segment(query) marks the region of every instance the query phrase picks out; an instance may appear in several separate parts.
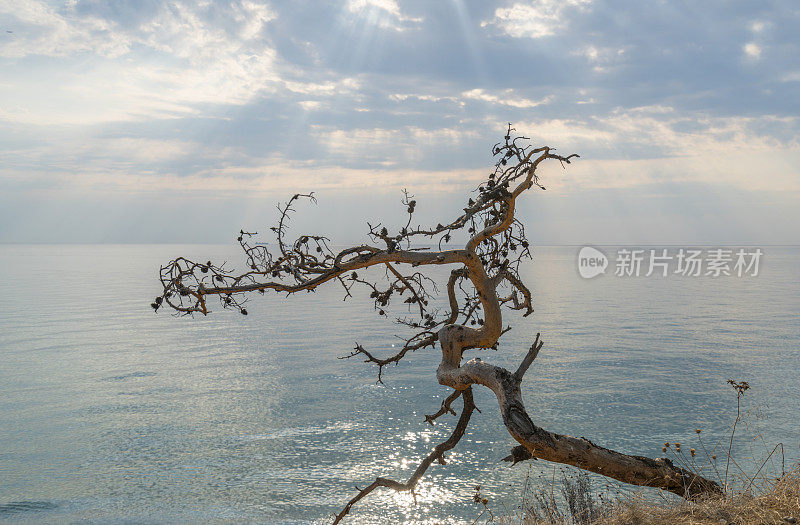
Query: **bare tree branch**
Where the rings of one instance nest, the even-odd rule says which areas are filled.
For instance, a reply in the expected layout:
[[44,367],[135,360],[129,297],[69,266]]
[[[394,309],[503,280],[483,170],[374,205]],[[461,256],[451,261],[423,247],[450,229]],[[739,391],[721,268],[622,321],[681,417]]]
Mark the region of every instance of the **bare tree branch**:
[[451,405],[454,401],[460,397],[463,391],[458,390],[454,390],[444,401],[443,399],[440,409],[436,413],[429,415],[425,415],[425,421],[433,425],[435,420],[439,417],[447,413],[455,414],[451,407]]
[[539,341],[540,333],[537,333],[534,343],[533,343],[514,374],[514,378],[517,382],[521,382],[524,375],[537,356],[544,343]]
[[365,349],[361,345],[357,343],[354,349],[348,354],[339,359],[345,359],[361,355],[365,357],[365,362],[371,362],[378,365],[378,383],[382,383],[382,371],[384,366],[390,364],[399,362],[408,352],[429,346],[434,346],[437,340],[436,334],[432,334],[420,339],[416,335],[409,339],[403,347],[395,354],[385,358],[378,358]]
[[466,389],[460,394],[464,404],[461,415],[450,437],[438,445],[423,459],[410,478],[404,483],[386,478],[379,477],[364,489],[360,489],[357,495],[352,498],[335,518],[333,524],[339,523],[350,511],[354,504],[379,487],[386,487],[400,492],[413,490],[430,465],[435,461],[445,464],[444,453],[454,448],[463,436],[475,407],[472,396],[471,389]]

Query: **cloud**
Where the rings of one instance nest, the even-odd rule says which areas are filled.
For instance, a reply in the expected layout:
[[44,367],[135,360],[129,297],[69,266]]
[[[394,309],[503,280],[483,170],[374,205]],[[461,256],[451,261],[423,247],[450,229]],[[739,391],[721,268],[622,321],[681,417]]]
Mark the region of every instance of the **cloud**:
[[402,184],[409,169],[426,172],[439,163],[436,158],[446,157],[448,151],[456,150],[462,145],[479,137],[481,133],[464,129],[450,128],[441,128],[427,129],[414,126],[407,126],[400,128],[360,128],[348,130],[338,129],[328,126],[314,126],[311,131],[315,142],[324,148],[324,163],[332,163],[349,166],[375,167],[397,170],[395,175],[383,179],[386,184],[393,185]]
[[749,42],[743,46],[743,50],[746,56],[749,58],[756,60],[760,59],[762,54],[762,47],[757,44],[753,42]]
[[118,32],[115,22],[94,16],[75,17],[57,11],[45,2],[34,0],[19,2],[8,0],[0,0],[0,14],[4,19],[4,25],[14,28],[13,37],[0,42],[0,57],[18,58],[30,55],[38,55],[60,57],[67,56],[77,52],[89,51],[107,57],[118,57],[128,52],[131,44],[130,36]]
[[19,2],[1,0],[0,12],[7,17],[6,25],[15,28],[12,38],[0,43],[0,57],[18,57],[36,55],[62,57],[85,51],[107,58],[116,58],[133,52],[132,47],[136,45],[162,52],[173,57],[185,59],[195,63],[236,51],[243,51],[247,43],[255,41],[265,24],[275,18],[269,7],[245,0],[231,4],[224,14],[224,24],[215,23],[201,4],[174,2],[162,4],[133,26],[129,26],[89,4],[72,1],[60,9],[38,0]]
[[[748,190],[800,192],[800,171],[796,167],[800,157],[800,119],[793,117],[737,117],[717,118],[699,115],[680,115],[670,107],[656,106],[617,111],[606,117],[581,120],[549,119],[516,124],[519,131],[535,138],[536,143],[545,141],[563,152],[579,152],[583,158],[572,165],[566,177],[560,177],[547,186],[570,189],[581,187],[612,188],[627,188],[656,183],[701,182]],[[769,131],[783,128],[790,129],[783,140]]]
[[407,29],[410,25],[414,25],[422,22],[422,18],[416,17],[408,17],[403,15],[396,0],[347,0],[347,8],[350,13],[365,17],[372,23],[384,28],[390,28],[399,31]]
[[489,93],[482,89],[473,89],[462,93],[462,97],[467,99],[478,100],[494,104],[498,104],[523,109],[536,107],[548,103],[552,100],[551,95],[540,100],[532,100],[521,97],[511,89],[506,90],[494,93]]
[[[343,168],[339,166],[318,166],[311,162],[290,162],[280,154],[251,165],[243,163],[196,171],[188,175],[155,169],[132,158],[125,166],[120,163],[94,162],[72,172],[48,169],[29,171],[17,180],[30,188],[33,193],[56,197],[62,191],[96,197],[103,195],[173,195],[177,198],[190,198],[200,196],[253,198],[260,197],[280,198],[301,191],[335,190],[342,192],[354,191],[381,194],[407,188],[426,193],[451,193],[455,190],[468,191],[481,180],[485,168],[478,169],[420,170],[399,167],[379,168],[371,166],[363,168]],[[6,184],[14,179],[5,177]]]
[[445,102],[443,101],[451,102],[463,105],[465,103],[459,100],[459,98],[455,96],[439,96],[428,94],[413,94],[393,93],[388,95],[390,100],[402,102],[412,99],[429,102]]
[[567,18],[570,11],[584,8],[590,4],[592,0],[534,0],[529,3],[516,3],[510,7],[496,9],[493,18],[481,22],[481,27],[496,27],[509,36],[516,38],[541,38],[553,35],[564,28],[567,23]]
[[[76,122],[87,123],[164,116],[195,112],[194,105],[202,103],[229,104],[245,103],[261,91],[281,89],[281,77],[277,70],[276,52],[260,34],[275,15],[267,6],[248,1],[236,2],[221,10],[211,10],[207,4],[179,3],[162,4],[129,27],[99,11],[75,2],[60,11],[39,1],[22,2],[18,9],[9,2],[0,3],[0,10],[12,17],[9,25],[16,28],[12,37],[0,43],[0,55],[18,60],[33,55],[62,58],[61,73],[67,72],[64,82],[50,80],[45,94],[35,66],[17,79],[16,92],[9,95],[2,113],[7,119],[45,124]],[[37,106],[34,100],[46,101],[40,107],[43,111],[29,111]]]
[[707,115],[679,113],[672,108],[664,106],[648,106],[638,108],[618,109],[608,115],[582,119],[546,119],[517,123],[516,127],[526,133],[569,148],[590,148],[594,152],[605,152],[606,156],[636,156],[650,158],[664,158],[690,155],[699,152],[710,157],[726,155],[731,151],[747,151],[759,156],[762,152],[780,149],[793,150],[800,148],[800,118],[768,116],[754,117],[712,117]]
[[[6,153],[16,160],[5,172],[19,180],[49,180],[59,187],[84,185],[98,191],[156,192],[160,191],[240,193],[250,191],[261,193],[329,188],[387,190],[408,186],[427,191],[461,191],[478,184],[493,161],[488,148],[498,138],[497,119],[484,117],[449,127],[379,127],[343,129],[335,125],[312,124],[307,134],[283,138],[279,127],[271,136],[255,129],[251,147],[233,137],[223,143],[206,140],[172,140],[109,136],[104,138],[64,137]],[[577,152],[583,157],[562,173],[553,163],[544,179],[548,188],[565,192],[583,188],[635,188],[650,184],[702,182],[750,190],[800,192],[800,145],[797,130],[800,119],[780,117],[758,118],[687,115],[665,105],[616,110],[607,116],[569,119],[543,118],[515,123],[518,132],[532,138],[532,144],[556,147],[563,153]],[[313,104],[304,104],[314,114],[326,110]],[[784,138],[776,138],[776,131],[783,130]]]
[[594,45],[589,45],[577,51],[576,54],[585,58],[589,63],[593,65],[592,70],[598,73],[608,73],[612,67],[621,63],[624,61],[625,49],[612,47],[598,47]]

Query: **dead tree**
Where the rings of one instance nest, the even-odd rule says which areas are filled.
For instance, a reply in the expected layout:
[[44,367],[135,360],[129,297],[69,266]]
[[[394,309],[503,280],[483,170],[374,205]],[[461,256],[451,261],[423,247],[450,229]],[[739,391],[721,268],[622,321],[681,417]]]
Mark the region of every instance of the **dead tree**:
[[[465,350],[497,348],[499,338],[511,327],[503,328],[503,307],[521,311],[525,317],[533,311],[531,293],[519,277],[519,265],[530,253],[524,227],[515,217],[516,200],[527,191],[540,186],[536,168],[549,159],[568,165],[577,154],[561,156],[548,146],[532,147],[526,137],[515,136],[510,125],[503,141],[492,146],[496,166],[455,219],[429,227],[413,226],[416,199],[404,191],[407,222],[396,232],[381,224],[368,224],[369,243],[333,252],[326,237],[310,234],[287,240],[287,224],[299,199],[314,199],[313,194],[295,194],[280,210],[278,224],[272,228],[278,242],[274,248],[252,242],[253,233],[241,231],[238,240],[246,256],[248,268],[243,272],[233,272],[223,265],[177,258],[160,269],[163,290],[151,305],[156,311],[166,306],[181,314],[209,314],[209,299],[218,298],[223,308],[235,309],[246,315],[246,293],[272,291],[290,294],[310,290],[334,280],[340,284],[348,297],[358,286],[369,292],[378,314],[382,316],[393,299],[407,303],[413,316],[396,319],[411,329],[414,335],[404,338],[405,344],[394,355],[380,356],[358,344],[348,357],[360,357],[376,365],[379,382],[387,365],[398,362],[414,351],[439,344],[443,356],[436,375],[439,383],[453,389],[437,412],[424,418],[431,423],[444,414],[455,414],[453,403],[460,397],[464,406],[450,438],[435,447],[405,483],[381,477],[357,493],[334,519],[337,524],[360,499],[379,487],[410,492],[434,460],[444,464],[444,454],[455,446],[464,434],[474,409],[471,386],[482,385],[496,393],[503,422],[518,444],[505,460],[515,463],[532,457],[567,464],[635,485],[656,487],[687,497],[721,492],[718,484],[672,464],[668,459],[627,455],[597,445],[588,440],[550,432],[535,425],[524,408],[520,387],[523,377],[543,345],[538,336],[515,372],[475,358],[463,361]],[[430,304],[435,284],[419,270],[430,265],[453,267],[446,285],[449,308],[439,311]],[[371,267],[383,267],[385,279],[372,280],[358,272]],[[465,231],[467,240],[463,247],[450,248],[455,233]],[[423,242],[434,247],[417,248]]]

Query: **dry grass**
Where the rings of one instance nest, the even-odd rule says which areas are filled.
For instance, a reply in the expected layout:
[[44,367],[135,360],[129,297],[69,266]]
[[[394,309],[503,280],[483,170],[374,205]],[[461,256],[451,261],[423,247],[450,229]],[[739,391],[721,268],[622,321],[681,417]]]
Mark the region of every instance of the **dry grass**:
[[738,525],[775,525],[800,524],[800,465],[781,478],[776,480],[759,495],[741,494],[727,498],[708,499],[696,502],[678,501],[671,503],[655,503],[642,497],[627,498],[613,502],[593,497],[585,475],[580,473],[571,478],[565,477],[560,490],[567,504],[559,508],[552,498],[548,499],[546,490],[534,496],[523,518],[511,519],[507,517],[498,521],[506,525],[699,525],[733,524]]
[[616,525],[621,524],[640,525],[699,524],[775,524],[800,523],[800,468],[796,468],[774,483],[772,487],[760,495],[741,494],[727,499],[720,498],[707,500],[695,503],[681,502],[672,505],[660,506],[640,500],[627,501],[616,505],[609,515],[593,522],[593,525]]

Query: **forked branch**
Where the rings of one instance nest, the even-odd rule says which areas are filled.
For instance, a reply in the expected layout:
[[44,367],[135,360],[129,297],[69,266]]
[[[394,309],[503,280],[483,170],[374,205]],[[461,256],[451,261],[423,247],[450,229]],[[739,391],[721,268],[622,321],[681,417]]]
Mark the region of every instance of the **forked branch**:
[[434,421],[444,414],[449,413],[455,415],[455,413],[452,409],[451,406],[454,401],[460,397],[463,391],[458,390],[454,390],[450,395],[442,401],[440,409],[436,413],[428,415],[425,415],[425,421],[434,426]]

